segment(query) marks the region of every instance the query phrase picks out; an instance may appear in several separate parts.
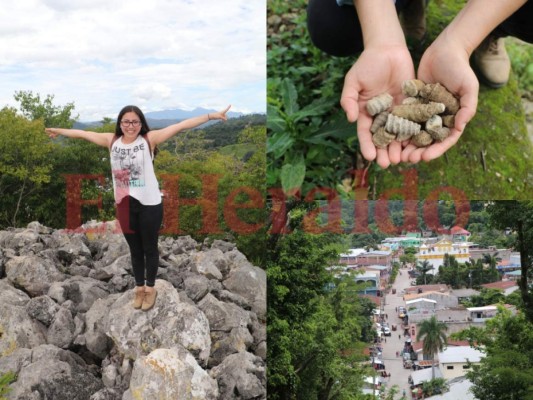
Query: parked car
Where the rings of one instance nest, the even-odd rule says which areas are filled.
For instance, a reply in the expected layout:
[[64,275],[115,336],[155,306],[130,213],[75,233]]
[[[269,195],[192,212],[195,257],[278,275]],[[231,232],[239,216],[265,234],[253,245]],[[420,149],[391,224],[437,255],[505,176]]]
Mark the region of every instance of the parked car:
[[384,327],[382,328],[383,330],[383,334],[386,336],[391,336],[392,334],[390,329],[388,328],[390,327]]

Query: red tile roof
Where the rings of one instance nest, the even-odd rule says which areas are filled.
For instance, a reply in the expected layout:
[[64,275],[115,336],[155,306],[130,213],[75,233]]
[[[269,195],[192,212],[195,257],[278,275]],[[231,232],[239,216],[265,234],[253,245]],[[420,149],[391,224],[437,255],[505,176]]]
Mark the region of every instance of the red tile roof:
[[414,292],[417,293],[419,289],[424,293],[430,291],[445,292],[449,291],[447,285],[443,284],[436,284],[434,285],[422,285],[409,287],[405,289],[405,292],[408,293]]
[[468,235],[471,233],[466,230],[465,229],[458,226],[453,226],[455,227],[452,227],[450,231],[451,231],[452,234],[461,234]]
[[499,281],[497,282],[496,282],[480,285],[485,288],[489,288],[503,290],[516,286],[518,284],[514,281]]
[[370,300],[375,303],[378,307],[381,306],[381,297],[370,295],[360,295],[360,297],[366,298]]

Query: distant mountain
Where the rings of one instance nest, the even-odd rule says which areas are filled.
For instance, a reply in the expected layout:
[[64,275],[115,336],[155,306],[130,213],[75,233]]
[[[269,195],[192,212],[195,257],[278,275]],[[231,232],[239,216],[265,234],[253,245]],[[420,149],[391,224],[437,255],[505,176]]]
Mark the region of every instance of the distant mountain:
[[[181,120],[206,114],[218,111],[220,110],[200,108],[196,108],[193,110],[188,111],[179,109],[171,110],[167,110],[152,112],[145,113],[145,115],[148,119],[169,120]],[[230,111],[227,115],[230,118],[234,118],[239,117],[243,115],[243,113]]]
[[[219,110],[200,108],[196,108],[190,111],[178,109],[149,112],[145,113],[150,128],[161,128],[178,122],[185,119],[219,111]],[[74,125],[74,129],[86,129],[90,127],[98,127],[102,125],[101,121],[87,122],[77,121]],[[231,111],[227,113],[228,118],[238,118],[244,115],[243,113]]]

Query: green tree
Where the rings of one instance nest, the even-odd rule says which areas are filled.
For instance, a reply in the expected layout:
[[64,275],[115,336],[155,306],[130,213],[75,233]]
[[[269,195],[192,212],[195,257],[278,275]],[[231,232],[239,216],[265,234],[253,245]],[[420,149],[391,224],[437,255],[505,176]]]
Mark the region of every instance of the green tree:
[[75,107],[73,103],[69,103],[64,106],[58,106],[53,104],[54,95],[47,95],[45,99],[41,101],[41,96],[30,91],[17,91],[14,96],[15,100],[19,103],[19,107],[21,112],[24,117],[31,121],[42,120],[45,127],[52,127],[71,128],[73,125],[72,113]]
[[450,286],[455,289],[462,287],[464,283],[464,279],[461,267],[455,257],[445,254],[444,256],[443,265],[439,269],[438,275],[436,277],[437,282],[446,284]]
[[453,335],[456,339],[469,340],[471,346],[478,348],[485,353],[479,365],[472,365],[467,375],[468,379],[473,383],[472,391],[476,398],[487,400],[511,400],[520,399],[529,400],[533,399],[533,325],[522,312],[515,315],[503,307],[499,307],[498,314],[493,318],[487,321],[484,328],[471,327]]
[[499,229],[510,229],[516,232],[516,241],[514,248],[520,253],[521,269],[521,277],[518,283],[521,293],[524,306],[524,311],[529,321],[533,321],[533,294],[528,282],[533,272],[533,251],[530,244],[533,243],[533,201],[497,201],[490,204],[487,210],[490,216],[491,225]]
[[26,220],[19,214],[27,212],[25,202],[28,197],[42,185],[50,181],[50,174],[51,170],[50,157],[52,146],[48,139],[44,134],[44,126],[41,120],[29,121],[25,118],[17,114],[13,108],[5,108],[0,111],[0,152],[2,156],[0,160],[0,190],[2,194],[0,212],[0,226],[17,226],[20,220]]
[[442,351],[447,342],[447,340],[445,332],[448,328],[446,324],[438,321],[436,317],[432,315],[432,317],[422,322],[419,327],[417,337],[417,341],[423,340],[423,351],[425,356],[429,356],[432,361],[432,379],[435,380],[435,355],[440,351]]
[[362,335],[369,335],[371,328],[367,325],[372,307],[366,302],[359,299],[353,278],[349,276],[337,280],[326,268],[338,262],[339,254],[346,250],[346,238],[338,235],[306,233],[303,228],[303,221],[309,210],[307,204],[290,205],[286,226],[292,233],[273,235],[267,248],[268,308],[268,386],[269,398],[277,400],[307,398],[325,400],[334,399],[353,399],[361,386],[364,372],[356,363],[362,360]]
[[[53,96],[49,95],[42,101],[40,95],[22,91],[15,93],[15,99],[19,104],[20,116],[15,109],[6,108],[1,111],[0,134],[0,149],[3,155],[0,165],[0,189],[3,195],[0,201],[0,226],[21,226],[32,220],[38,220],[53,227],[64,227],[65,214],[64,203],[59,201],[64,198],[64,176],[56,174],[57,164],[68,165],[57,153],[62,141],[52,143],[46,136],[43,129],[47,126],[72,127],[73,121],[71,114],[74,108],[72,103],[62,106],[53,105]],[[87,163],[89,153],[83,153]]]
[[479,295],[471,297],[467,305],[471,307],[479,307],[496,304],[504,300],[506,298],[501,291],[496,289],[492,289],[482,288]]
[[422,278],[425,286],[427,283],[427,273],[434,268],[433,267],[427,260],[422,261],[424,262],[419,262],[417,266],[416,267],[417,271],[418,271],[422,274]]

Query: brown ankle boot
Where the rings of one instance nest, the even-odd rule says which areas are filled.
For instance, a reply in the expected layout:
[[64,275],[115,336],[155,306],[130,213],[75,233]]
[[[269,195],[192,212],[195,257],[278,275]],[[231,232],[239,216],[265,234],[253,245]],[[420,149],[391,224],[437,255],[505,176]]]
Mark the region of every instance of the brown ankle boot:
[[510,60],[505,48],[504,38],[491,35],[489,35],[473,53],[473,60],[482,81],[491,87],[496,88],[504,86],[508,81],[510,76],[511,66]]
[[154,290],[147,292],[146,292],[142,305],[142,309],[143,311],[147,311],[153,307],[157,296],[157,292],[155,288],[152,289]]
[[145,293],[144,288],[142,290],[136,289],[135,290],[135,295],[134,299],[133,306],[135,309],[140,309],[143,303],[144,297],[145,297]]

